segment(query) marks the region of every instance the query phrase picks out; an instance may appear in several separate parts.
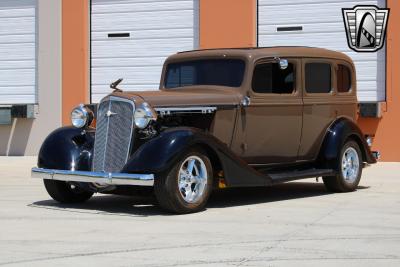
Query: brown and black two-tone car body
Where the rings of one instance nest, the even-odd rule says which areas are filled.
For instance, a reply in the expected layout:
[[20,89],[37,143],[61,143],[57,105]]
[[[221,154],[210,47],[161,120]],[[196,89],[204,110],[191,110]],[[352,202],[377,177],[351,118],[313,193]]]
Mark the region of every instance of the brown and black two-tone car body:
[[300,47],[272,47],[268,48],[219,49],[183,52],[171,56],[164,62],[159,91],[130,91],[117,89],[117,83],[112,84],[114,92],[102,99],[98,105],[81,105],[72,112],[73,127],[60,128],[51,133],[43,144],[39,154],[38,167],[32,170],[33,176],[44,179],[47,191],[56,200],[62,202],[81,202],[90,198],[94,192],[113,193],[129,192],[131,188],[145,187],[152,188],[160,205],[167,210],[180,213],[194,212],[203,208],[213,188],[224,187],[266,186],[298,179],[313,177],[322,177],[328,191],[343,192],[355,190],[360,180],[363,166],[377,162],[361,131],[355,123],[357,108],[356,72],[352,60],[344,54],[323,49]]

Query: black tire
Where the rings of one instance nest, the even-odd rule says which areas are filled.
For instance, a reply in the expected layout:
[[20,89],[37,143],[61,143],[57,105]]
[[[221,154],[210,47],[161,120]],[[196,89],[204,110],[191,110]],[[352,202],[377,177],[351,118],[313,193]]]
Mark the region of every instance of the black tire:
[[[363,165],[362,156],[359,146],[354,140],[348,140],[344,145],[341,150],[340,155],[338,159],[337,168],[336,167],[337,174],[334,176],[323,177],[323,181],[325,186],[328,191],[340,193],[341,192],[350,192],[356,190],[361,178]],[[343,158],[350,148],[355,150],[358,158],[358,169],[357,174],[354,179],[350,180],[346,180],[343,174],[342,168],[342,164]]]
[[49,195],[55,200],[61,203],[82,203],[86,201],[92,197],[93,192],[86,191],[76,186],[72,186],[64,181],[50,180],[45,179],[44,182],[45,187]]
[[[167,211],[174,213],[181,214],[197,212],[203,210],[207,202],[212,190],[213,174],[212,165],[207,155],[200,149],[192,149],[184,154],[172,167],[167,173],[157,176],[155,181],[154,190],[155,195],[158,202],[159,206]],[[189,157],[197,157],[201,159],[205,165],[207,176],[207,183],[204,187],[203,192],[197,201],[193,203],[188,203],[185,199],[179,188],[179,171]]]

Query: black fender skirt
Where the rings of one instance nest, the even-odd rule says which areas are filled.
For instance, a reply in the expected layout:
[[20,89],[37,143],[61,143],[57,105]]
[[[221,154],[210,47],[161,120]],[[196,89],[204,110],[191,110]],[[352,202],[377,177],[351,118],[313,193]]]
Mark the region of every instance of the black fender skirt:
[[340,153],[342,147],[347,140],[351,138],[357,142],[360,148],[363,157],[363,161],[369,163],[369,164],[376,163],[376,159],[374,158],[366,141],[361,131],[357,125],[352,121],[348,119],[344,118],[340,118],[333,123],[329,128],[327,132],[321,148],[319,157],[318,162],[325,167],[337,168],[338,160]]
[[156,137],[141,145],[135,153],[131,156],[126,165],[121,172],[126,173],[147,173],[162,174],[171,169],[174,164],[178,161],[184,152],[195,146],[201,147],[206,151],[211,154],[210,156],[216,155],[218,160],[222,167],[226,181],[227,186],[233,187],[236,186],[263,186],[271,184],[271,178],[258,172],[251,167],[239,157],[234,154],[226,145],[213,136],[195,128],[182,127],[166,129]]
[[41,147],[38,158],[38,167],[42,168],[66,170],[72,170],[89,171],[91,170],[94,141],[94,132],[88,132],[72,127],[62,127],[52,132],[45,140]]

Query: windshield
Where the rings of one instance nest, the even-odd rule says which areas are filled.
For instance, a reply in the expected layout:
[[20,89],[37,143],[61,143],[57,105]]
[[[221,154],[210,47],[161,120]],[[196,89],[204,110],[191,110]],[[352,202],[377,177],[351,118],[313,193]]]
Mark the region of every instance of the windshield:
[[210,85],[234,87],[240,87],[243,81],[245,66],[245,61],[238,59],[209,59],[205,60],[199,60],[175,63],[172,63],[167,66],[165,80],[165,88],[171,88],[198,85]]

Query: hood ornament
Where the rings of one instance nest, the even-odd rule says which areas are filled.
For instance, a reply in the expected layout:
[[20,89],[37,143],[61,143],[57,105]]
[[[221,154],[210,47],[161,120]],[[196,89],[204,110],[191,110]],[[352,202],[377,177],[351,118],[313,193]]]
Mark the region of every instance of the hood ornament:
[[114,90],[113,92],[124,92],[120,89],[116,87],[123,81],[123,78],[119,78],[119,79],[115,81],[110,84],[110,88]]

